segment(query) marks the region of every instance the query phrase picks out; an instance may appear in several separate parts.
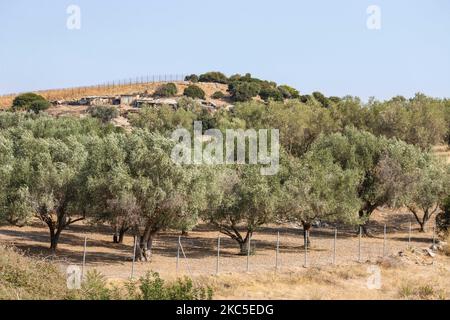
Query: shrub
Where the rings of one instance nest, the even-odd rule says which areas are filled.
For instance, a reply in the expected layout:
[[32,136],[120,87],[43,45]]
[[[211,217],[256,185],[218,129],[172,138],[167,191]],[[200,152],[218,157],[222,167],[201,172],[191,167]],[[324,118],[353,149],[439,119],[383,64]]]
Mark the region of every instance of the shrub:
[[265,87],[260,90],[259,95],[264,101],[274,100],[275,101],[283,101],[284,99],[283,94],[277,88],[269,87]]
[[195,99],[205,99],[205,92],[199,87],[195,85],[189,85],[184,91],[184,95],[190,98]]
[[313,92],[313,97],[325,108],[331,107],[330,106],[330,102],[322,93],[318,92]]
[[155,90],[154,96],[163,97],[172,97],[176,95],[178,91],[176,85],[173,83],[168,83],[160,86]]
[[26,257],[21,253],[11,248],[0,247],[0,300],[37,300],[64,299],[68,293],[64,276],[59,271],[57,266],[39,259],[33,259]]
[[442,206],[442,212],[437,215],[436,218],[436,224],[437,230],[442,237],[445,238],[450,235],[449,228],[450,230],[450,197],[448,197],[444,202]]
[[243,102],[251,100],[252,98],[257,96],[260,92],[261,88],[259,84],[254,82],[249,82],[237,81],[239,82],[234,82],[230,84],[228,90],[231,95],[232,99],[237,102]]
[[300,97],[299,92],[299,91],[294,88],[291,87],[286,85],[281,85],[283,86],[279,86],[278,89],[281,93],[282,94],[284,99],[297,99]]
[[26,93],[18,96],[13,100],[13,104],[12,106],[13,110],[17,111],[18,110],[31,110],[37,113],[42,110],[46,110],[50,107],[50,103],[43,97],[39,95],[32,93]]
[[107,123],[116,118],[119,116],[119,112],[117,108],[112,106],[92,106],[88,108],[87,112],[93,117],[99,119],[102,123]]
[[191,74],[191,75],[186,76],[184,80],[187,81],[194,83],[197,83],[199,81],[199,77],[195,74]]
[[226,96],[225,95],[222,91],[217,91],[210,97],[213,99],[218,99],[216,100],[222,99]]
[[127,285],[128,294],[129,298],[137,300],[211,300],[213,295],[212,289],[208,287],[198,286],[194,285],[191,279],[187,278],[179,279],[172,283],[166,284],[164,280],[160,278],[159,274],[155,272],[148,272],[145,276],[141,277],[137,282],[129,282]]
[[210,72],[200,75],[199,80],[199,82],[206,82],[219,83],[226,84],[228,83],[228,79],[223,73],[219,72]]

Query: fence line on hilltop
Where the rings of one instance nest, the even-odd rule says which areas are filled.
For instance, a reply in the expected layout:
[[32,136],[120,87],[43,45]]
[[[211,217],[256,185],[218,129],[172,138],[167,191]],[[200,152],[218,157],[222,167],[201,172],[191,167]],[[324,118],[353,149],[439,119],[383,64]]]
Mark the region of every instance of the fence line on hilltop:
[[1,98],[15,96],[28,92],[33,92],[39,94],[43,94],[47,93],[51,91],[70,91],[80,93],[93,89],[111,89],[126,86],[138,85],[142,84],[142,85],[158,83],[175,82],[184,82],[185,77],[189,74],[179,73],[181,74],[157,74],[151,75],[149,74],[141,76],[132,77],[124,78],[117,80],[108,81],[101,83],[93,85],[80,86],[72,87],[61,88],[57,88],[38,90],[33,90],[20,92],[16,92],[4,94],[0,95]]

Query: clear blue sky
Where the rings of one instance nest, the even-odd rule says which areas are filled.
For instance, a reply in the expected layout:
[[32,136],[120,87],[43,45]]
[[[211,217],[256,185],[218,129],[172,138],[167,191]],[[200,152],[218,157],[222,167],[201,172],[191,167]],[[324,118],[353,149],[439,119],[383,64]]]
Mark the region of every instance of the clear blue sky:
[[[410,96],[419,91],[438,97],[450,97],[450,1],[372,0],[313,1],[285,0],[127,0],[57,0],[0,0],[0,94],[30,90],[94,84],[116,79],[151,74],[199,73],[217,69],[228,74],[249,72],[256,76],[294,86],[304,93],[319,90],[328,95],[356,95],[366,99],[371,96],[383,99],[399,94]],[[81,8],[81,30],[66,29],[67,7],[73,3]],[[374,4],[381,8],[381,30],[370,30],[366,27],[367,7]]]

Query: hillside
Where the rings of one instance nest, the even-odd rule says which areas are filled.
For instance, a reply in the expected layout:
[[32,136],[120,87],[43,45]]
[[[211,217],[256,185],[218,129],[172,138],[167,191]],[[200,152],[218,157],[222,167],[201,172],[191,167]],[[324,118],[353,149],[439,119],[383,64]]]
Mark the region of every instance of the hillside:
[[[65,100],[74,100],[89,96],[112,96],[130,94],[147,92],[148,94],[152,94],[158,86],[168,82],[151,82],[149,83],[142,83],[126,85],[104,86],[97,86],[77,88],[71,88],[50,90],[35,92],[50,101]],[[227,92],[227,85],[216,83],[195,83],[206,92],[206,100],[214,100],[210,98],[216,91],[220,91],[226,94]],[[5,96],[0,96],[0,109],[8,108],[11,104],[16,95],[9,95]],[[175,82],[180,96],[186,87],[191,83],[188,82]]]

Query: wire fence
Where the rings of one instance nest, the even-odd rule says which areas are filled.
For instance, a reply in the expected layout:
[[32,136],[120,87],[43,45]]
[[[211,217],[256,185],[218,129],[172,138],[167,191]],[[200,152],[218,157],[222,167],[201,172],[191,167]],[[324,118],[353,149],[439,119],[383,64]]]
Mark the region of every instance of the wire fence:
[[[385,226],[380,226],[381,230],[370,237],[364,237],[362,230],[356,232],[352,229],[344,229],[332,228],[315,230],[309,234],[310,245],[305,247],[303,234],[301,230],[283,229],[279,230],[269,229],[255,234],[246,245],[244,252],[240,252],[237,242],[223,235],[216,238],[206,237],[188,237],[173,235],[167,235],[154,241],[151,262],[141,263],[136,261],[135,256],[137,243],[134,239],[132,246],[125,245],[127,253],[120,266],[109,268],[105,275],[114,278],[131,278],[143,275],[150,270],[158,272],[164,275],[188,276],[203,275],[211,275],[267,271],[280,272],[302,268],[313,268],[317,267],[350,265],[364,263],[373,264],[379,262],[381,258],[399,254],[410,248],[428,248],[437,241],[435,227],[432,235],[428,234],[419,236],[412,229],[412,223],[407,229],[399,230]],[[96,268],[103,273],[97,256],[94,260],[98,263],[89,266],[89,259],[95,257],[95,252],[89,253],[88,238],[85,243],[82,258],[80,262],[84,274],[87,269]]]
[[[174,82],[183,82],[188,74],[180,73],[182,74],[150,74],[120,79],[116,80],[108,81],[93,85],[71,87],[67,88],[55,88],[51,89],[39,90],[31,91],[40,94],[44,94],[49,92],[62,91],[66,91],[71,92],[74,94],[82,94],[86,93],[95,89],[101,90],[102,89],[113,89],[128,86],[142,85],[159,83]],[[13,93],[1,94],[0,97],[6,97],[17,96],[26,92],[15,92]]]

